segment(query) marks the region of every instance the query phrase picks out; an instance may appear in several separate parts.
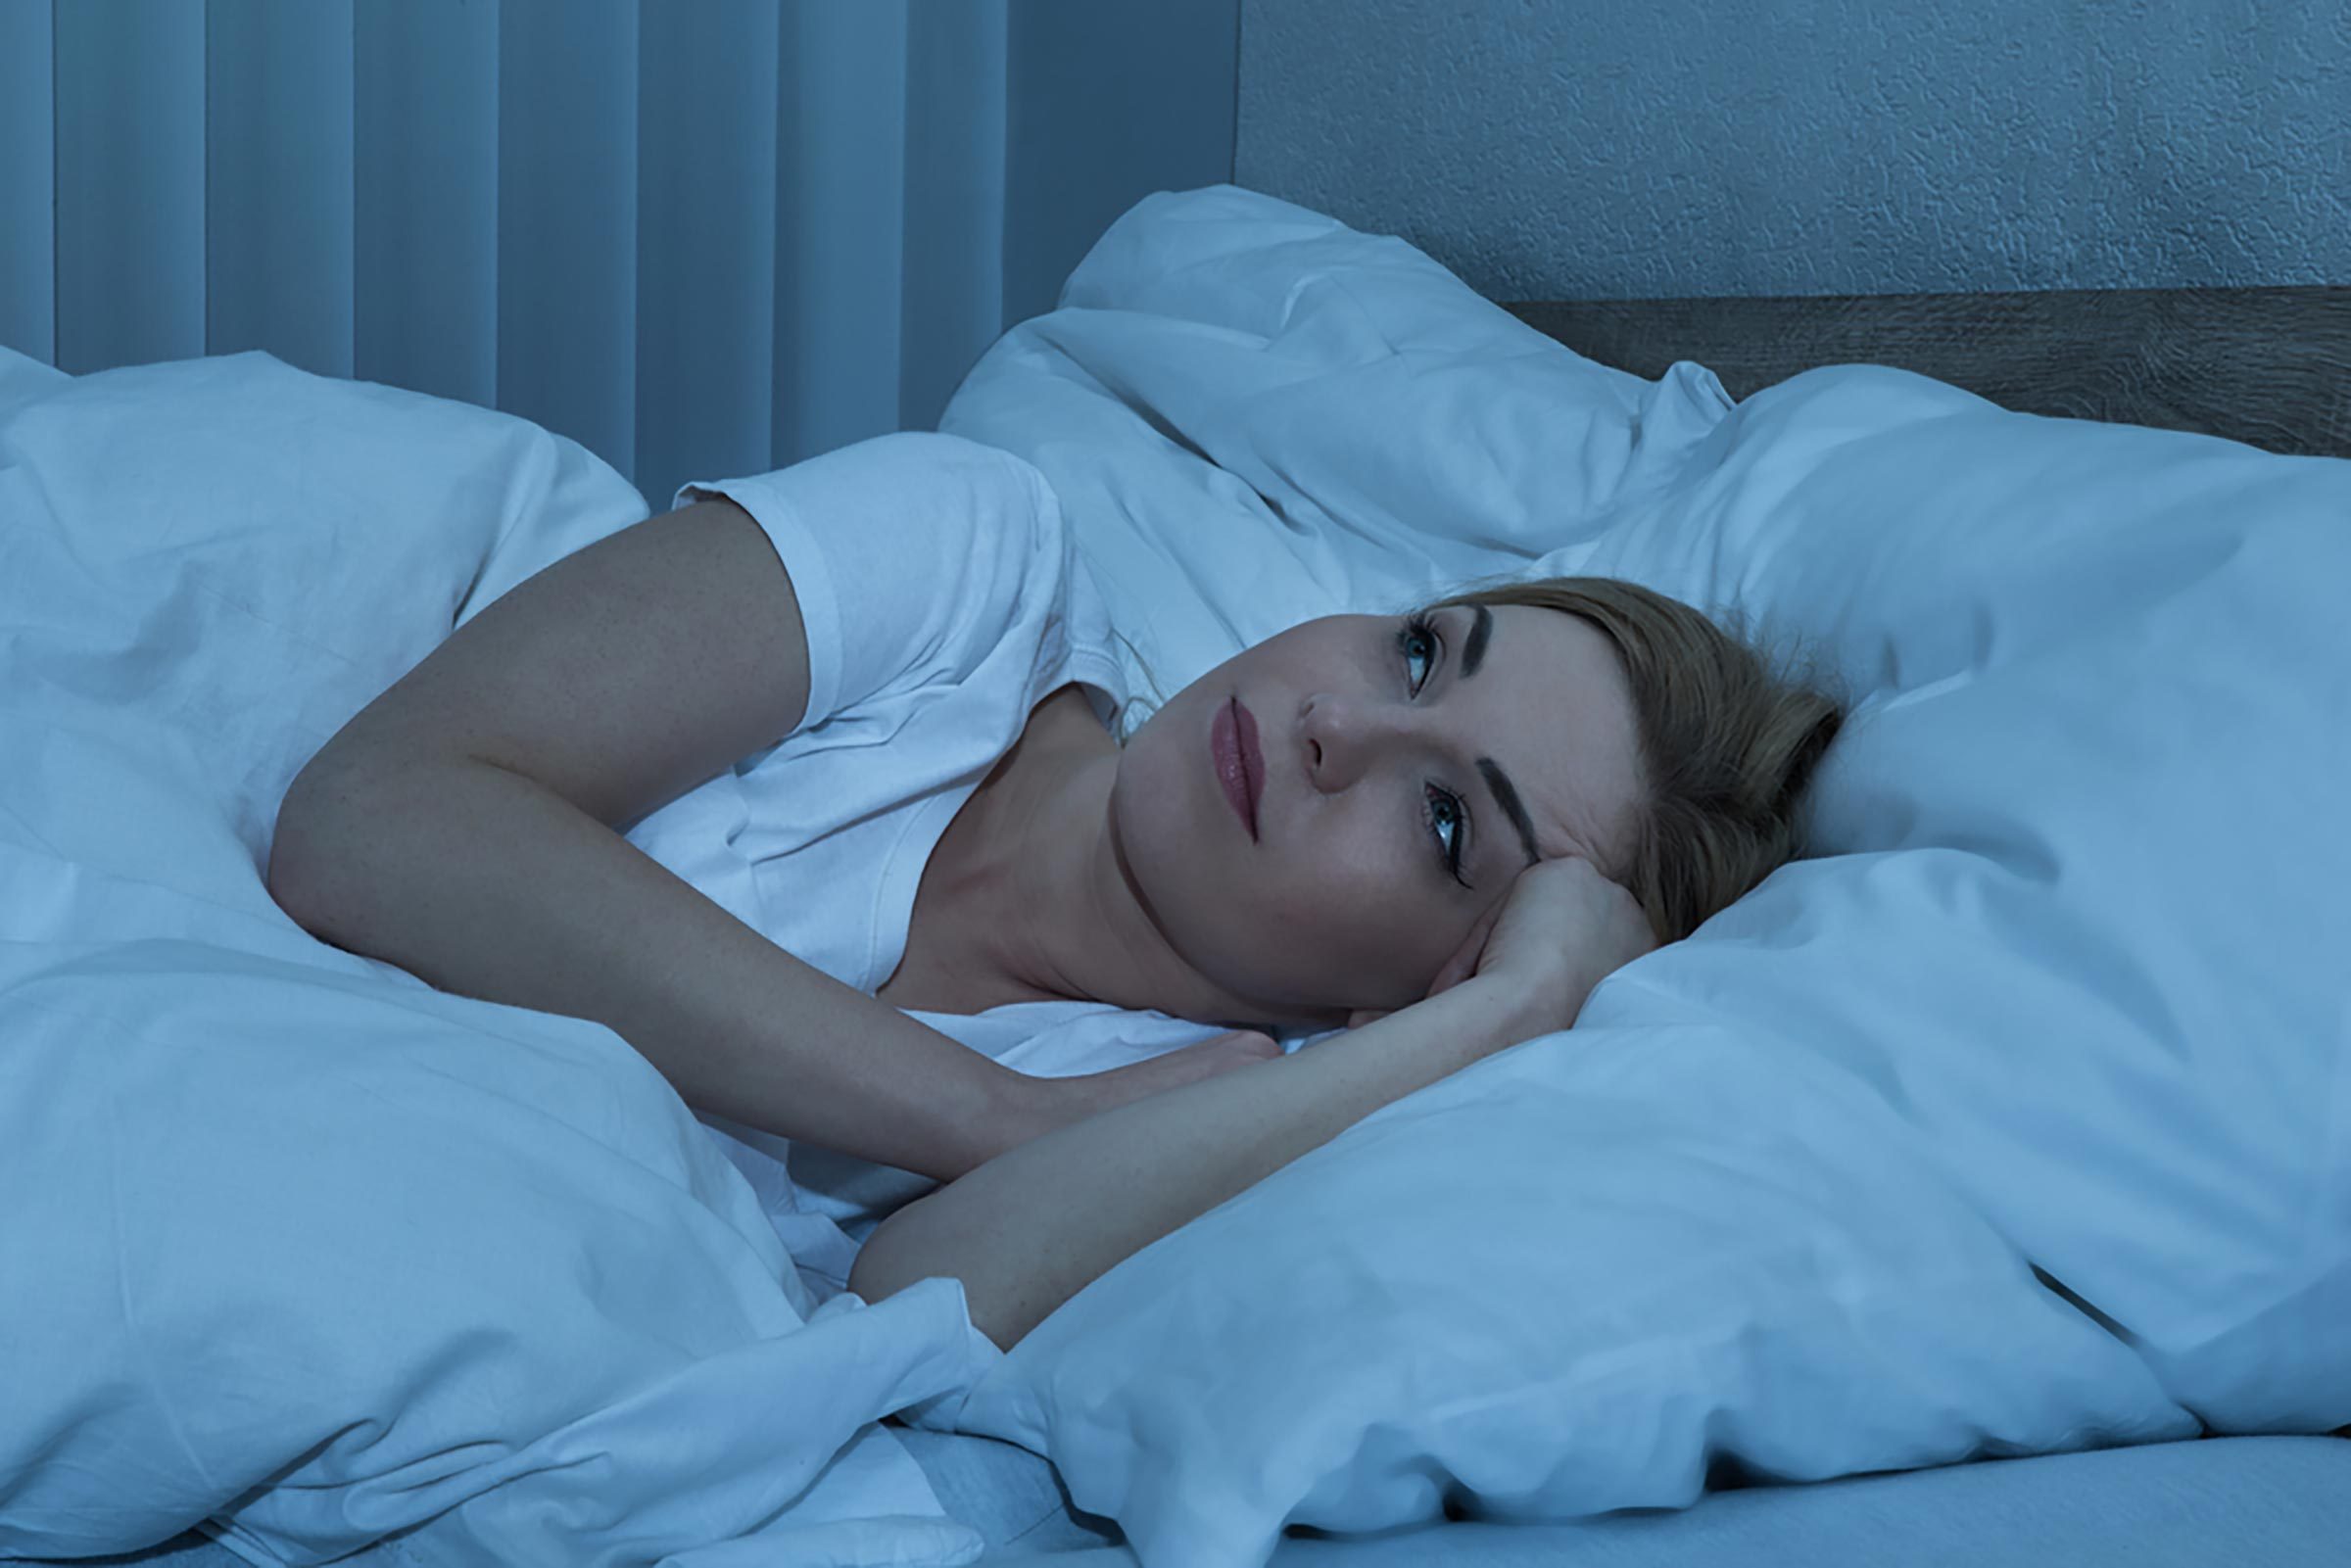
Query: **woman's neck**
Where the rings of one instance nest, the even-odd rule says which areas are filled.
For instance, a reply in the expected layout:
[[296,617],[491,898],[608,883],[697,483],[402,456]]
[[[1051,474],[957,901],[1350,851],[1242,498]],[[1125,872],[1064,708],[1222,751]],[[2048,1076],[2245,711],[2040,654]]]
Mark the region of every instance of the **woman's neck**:
[[1218,987],[1171,946],[1118,847],[1109,808],[1122,753],[1096,722],[1099,743],[1050,746],[1024,760],[1007,790],[991,801],[959,888],[974,919],[975,964],[1033,999],[1088,1000],[1233,1027],[1335,1026],[1333,1020],[1268,1017],[1264,1008]]

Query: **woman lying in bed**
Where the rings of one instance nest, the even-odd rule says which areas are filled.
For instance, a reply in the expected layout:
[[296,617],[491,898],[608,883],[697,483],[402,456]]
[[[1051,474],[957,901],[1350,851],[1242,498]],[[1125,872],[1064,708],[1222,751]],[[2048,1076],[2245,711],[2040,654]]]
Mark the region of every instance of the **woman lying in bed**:
[[[900,964],[869,993],[797,958],[621,836],[656,807],[843,710],[840,649],[821,664],[833,710],[811,714],[811,649],[799,579],[822,573],[840,639],[933,639],[960,595],[1061,591],[1061,521],[1040,474],[1015,457],[948,436],[894,436],[727,488],[636,525],[555,563],[480,613],[345,727],[297,778],[280,814],[268,871],[271,896],[312,933],[458,993],[604,1022],[650,1062],[693,1109],[945,1182],[895,1212],[867,1239],[848,1284],[869,1303],[932,1274],[961,1278],[976,1327],[1006,1348],[1095,1276],[1392,1101],[1511,1044],[1569,1026],[1602,977],[1727,906],[1794,853],[1794,801],[1840,722],[1839,710],[1683,604],[1607,578],[1514,583],[1396,616],[1335,615],[1306,622],[1240,653],[1169,699],[1122,747],[1074,683],[1039,699],[924,862]],[[1015,1073],[907,1015],[1080,999],[1240,1027],[1208,1042],[1114,1070],[1059,1079]],[[856,569],[894,589],[889,615],[840,613]],[[1283,1056],[1264,1029],[1345,1027],[1344,1044]]]

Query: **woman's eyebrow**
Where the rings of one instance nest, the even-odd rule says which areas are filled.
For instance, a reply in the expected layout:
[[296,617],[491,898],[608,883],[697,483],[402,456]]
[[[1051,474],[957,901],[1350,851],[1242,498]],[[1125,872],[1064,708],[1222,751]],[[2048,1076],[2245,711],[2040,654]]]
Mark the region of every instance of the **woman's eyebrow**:
[[1501,809],[1509,818],[1521,842],[1527,866],[1531,868],[1540,862],[1530,820],[1519,796],[1509,777],[1491,757],[1480,757],[1477,764],[1478,771]]
[[[1510,777],[1492,757],[1479,757],[1476,767],[1500,810],[1511,824],[1522,845],[1528,868],[1540,862],[1531,821]],[[1459,670],[1460,679],[1465,682],[1475,676],[1489,648],[1495,620],[1484,603],[1472,606],[1474,623],[1464,642]]]
[[1473,606],[1473,622],[1471,631],[1464,644],[1461,669],[1462,679],[1474,678],[1482,664],[1492,633],[1493,619],[1489,608],[1482,603]]

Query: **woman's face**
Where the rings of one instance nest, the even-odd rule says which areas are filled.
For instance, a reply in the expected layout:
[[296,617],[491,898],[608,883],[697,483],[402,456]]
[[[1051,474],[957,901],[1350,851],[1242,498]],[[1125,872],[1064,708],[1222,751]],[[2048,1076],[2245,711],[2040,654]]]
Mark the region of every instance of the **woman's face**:
[[[1482,913],[1503,899],[1530,857],[1581,856],[1619,876],[1634,829],[1639,784],[1633,706],[1621,663],[1606,637],[1580,617],[1537,606],[1445,608],[1406,636],[1407,616],[1337,615],[1307,622],[1244,651],[1180,691],[1132,736],[1121,756],[1110,805],[1110,830],[1137,893],[1176,951],[1206,978],[1276,1019],[1339,1021],[1349,1009],[1398,1009],[1418,1000]],[[1255,836],[1224,794],[1211,748],[1215,719],[1237,700],[1252,718],[1264,764]]]

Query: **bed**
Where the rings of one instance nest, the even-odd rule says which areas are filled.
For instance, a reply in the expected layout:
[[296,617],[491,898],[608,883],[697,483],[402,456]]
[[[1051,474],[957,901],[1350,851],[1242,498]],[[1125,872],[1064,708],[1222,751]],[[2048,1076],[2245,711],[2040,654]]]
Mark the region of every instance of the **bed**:
[[1890,364],[1962,387],[2015,411],[2212,434],[2286,454],[2351,455],[2351,286],[2290,286],[1795,298],[1503,302],[1518,318],[1588,357],[1648,377],[1661,375],[1676,360],[1695,360],[1715,372],[1731,395],[1741,399],[1811,368],[1840,363]]
[[[2351,1038],[2279,1055],[2305,1087],[2297,1108],[2262,1103],[2245,1143],[2288,1151],[2157,1236],[2118,1215],[2036,1216],[2033,1184],[1914,1168],[1895,1135],[1822,1182],[1887,1186],[1882,1209],[1822,1231],[1816,1334],[1757,1310],[1730,1341],[1743,1360],[1682,1353],[1638,1377],[1570,1386],[1565,1362],[1543,1373],[1573,1396],[1531,1404],[1489,1342],[1541,1318],[1479,1319],[1453,1342],[1427,1336],[1427,1313],[1466,1309],[1442,1273],[1398,1273],[1389,1236],[1460,1231],[1472,1243],[1532,1212],[1474,1188],[1393,1192],[1384,1230],[1331,1205],[1364,1189],[1378,1149],[1435,1151],[1515,1135],[1492,1107],[1555,1088],[1528,1050],[1384,1111],[1247,1195],[1104,1276],[1008,1357],[953,1333],[960,1297],[944,1282],[810,1314],[750,1298],[780,1255],[683,1117],[626,1050],[578,1023],[503,1015],[494,1019],[363,962],[320,963],[303,934],[272,924],[236,879],[265,844],[269,794],[344,716],[460,620],[551,559],[643,512],[642,498],[559,440],[504,417],[367,387],[318,383],[261,355],[118,376],[110,441],[65,440],[63,403],[24,364],[0,378],[0,500],[64,516],[79,482],[151,468],[152,534],[50,557],[0,539],[0,569],[37,568],[59,597],[45,606],[54,689],[114,695],[121,732],[19,707],[56,779],[18,779],[0,843],[28,961],[0,974],[17,1061],[63,1062],[95,1029],[157,1096],[216,1130],[166,1133],[143,1172],[185,1182],[147,1223],[202,1285],[188,1324],[120,1331],[94,1296],[52,1325],[33,1296],[7,1303],[41,1354],[68,1361],[105,1320],[105,1355],[199,1359],[242,1332],[252,1270],[205,1271],[266,1222],[305,1237],[302,1296],[263,1328],[377,1423],[360,1443],[347,1411],[258,1417],[212,1431],[216,1450],[178,1426],[223,1393],[194,1370],[115,1379],[102,1399],[51,1381],[12,1486],[72,1447],[171,1425],[112,1527],[156,1530],[207,1498],[246,1524],[227,1545],[192,1533],[97,1560],[213,1568],[245,1561],[990,1562],[1298,1565],[2324,1563],[2351,1538]],[[1816,366],[1902,366],[2017,410],[2223,435],[2280,454],[2351,455],[2351,288],[1819,301],[1514,302],[1505,317],[1402,244],[1224,186],[1153,199],[1120,221],[1063,295],[982,360],[941,426],[1025,452],[1091,532],[1093,565],[1133,605],[1150,585],[1149,665],[1180,677],[1326,605],[1406,593],[1541,553],[1521,546],[1529,483],[1574,515],[1633,517],[1566,545],[1589,569],[1718,584],[1726,559],[1760,599],[1789,547],[1752,519],[1794,493],[1786,433],[1809,417],[1824,465],[1867,443],[1871,419],[1915,399],[1920,428],[1996,433],[1998,412],[1903,378],[1802,376]],[[121,623],[125,648],[196,646],[241,682],[199,689],[160,662],[114,668],[63,634],[97,624],[164,540],[183,553],[226,504],[174,477],[299,419],[309,441],[454,455],[439,491],[386,463],[347,487],[358,522],[272,579],[261,569],[186,584]],[[501,1165],[456,1141],[437,1157],[456,1167],[381,1197],[383,1164],[252,1151],[264,1132],[306,1117],[349,1133],[347,1080],[322,1072],[298,1095],[248,1034],[269,1025],[373,1031],[379,1061],[479,1093],[418,1125],[480,1136],[548,1078],[493,1081],[462,1048],[485,1029],[560,1073],[569,1097],[542,1118],[597,1129],[594,1163],[568,1142]],[[424,1334],[349,1372],[322,1324],[358,1297],[487,1312],[490,1292],[543,1314],[632,1270],[663,1270],[665,1295],[550,1334],[542,1361],[488,1360],[507,1400],[470,1447],[411,1433],[417,1450],[396,1467],[401,1418],[448,1394],[439,1367],[458,1353]],[[1744,925],[1729,920],[1703,985],[1628,981],[1596,1000],[1594,1054],[1637,1024],[1655,1057],[1723,1072],[1725,1108],[1758,1103],[1692,998],[1768,985],[1801,959],[1781,934],[1813,920],[1799,878],[1758,889]],[[484,1295],[425,1297],[375,1265],[390,1244],[511,1177],[595,1184],[603,1208],[537,1214],[577,1252],[486,1248],[448,1277],[479,1276]],[[908,1443],[933,1493],[970,1533],[913,1520],[892,1533],[809,1521],[761,1537],[798,1486],[869,1463],[881,1487],[870,1414],[917,1402],[933,1428]],[[2236,449],[2133,446],[2181,486],[2272,484],[2279,515],[2318,516],[2351,494],[2335,464],[2248,468]],[[2212,1292],[2172,1311],[2107,1232],[2183,1248],[2209,1244],[2215,1212],[2250,1239],[2213,1273],[2261,1289],[2264,1315]],[[178,771],[104,774],[130,836],[73,833],[85,815],[58,782],[135,750],[163,722],[123,692],[159,692],[204,725],[162,750]],[[1889,734],[1967,684],[1931,663],[1935,648],[1888,648]],[[1313,1385],[1284,1380],[1321,1339],[1362,1366],[1398,1366],[1380,1398],[1317,1403]],[[1880,1369],[1932,1366],[1919,1388],[1827,1395],[1822,1356],[1874,1333]],[[1690,1129],[1638,1094],[1630,1056],[1581,1085],[1663,1149]],[[1362,1303],[1303,1336],[1204,1280],[1206,1257],[1256,1267],[1285,1316]],[[189,1029],[187,994],[203,983],[216,1071],[198,1077],[153,1038],[160,1021]],[[357,602],[335,587],[422,581],[435,587],[363,626],[308,606]],[[1790,1117],[1856,1108],[1853,1073],[1794,1069]],[[1983,1291],[1974,1332],[1897,1298],[1918,1278]],[[1262,601],[1192,602],[1206,561],[1261,563]],[[586,1409],[556,1408],[522,1375],[613,1361]],[[766,1412],[822,1396],[853,1417],[794,1449]],[[1733,1214],[1765,1164],[1677,1198],[1668,1217]],[[289,698],[292,721],[265,730],[233,699],[278,690],[292,662],[328,671]],[[1440,560],[1414,531],[1371,527],[1438,499],[1460,502]],[[1311,1209],[1337,1268],[1311,1276],[1278,1257]],[[1257,561],[1251,540],[1323,540],[1334,510],[1363,529],[1332,549]],[[2072,427],[2040,427],[2039,484],[2063,491]],[[1670,550],[1655,544],[1668,511],[1715,509],[1716,529]],[[87,1134],[130,1101],[59,1101],[48,1121]],[[198,1206],[224,1163],[246,1203],[233,1231]],[[696,1237],[613,1239],[613,1212],[660,1216]],[[1271,1415],[1202,1369],[1241,1358],[1273,1402]],[[596,1519],[596,1555],[534,1534],[550,1518]],[[1928,816],[1933,799],[1888,804],[1847,781],[1855,817]],[[2300,1227],[2289,1289],[2251,1239]],[[73,1238],[122,1209],[60,1226],[56,1277],[81,1283]],[[1928,890],[1946,905],[2006,918],[1955,879]],[[394,537],[364,507],[451,520]],[[1931,460],[1935,448],[1897,445],[1872,481]],[[1593,1229],[1578,1244],[1640,1258],[1639,1242]],[[1577,1329],[1618,1365],[1640,1368],[1601,1327]],[[11,1124],[15,1159],[43,1154],[33,1123]],[[2031,1174],[2053,1196],[2082,1171],[2054,1164]],[[1940,594],[1965,598],[1965,575],[1920,592],[1922,620]],[[170,439],[124,445],[168,405]],[[280,489],[324,484],[315,468],[266,475]],[[1992,645],[2014,628],[1987,611],[1972,626]],[[1584,1278],[1612,1307],[1636,1300],[1622,1285]],[[1677,474],[1715,464],[1703,491],[1676,492]],[[251,530],[221,527],[219,549],[259,547]],[[79,1146],[53,1132],[45,1156],[60,1169]],[[1899,1080],[1911,1104],[1933,1104],[1936,1084]],[[1396,455],[1433,418],[1443,439]],[[399,1106],[397,1073],[363,1087]],[[2314,863],[2339,853],[2339,835],[2301,852]],[[1547,358],[1525,327],[1576,352]],[[1965,1117],[1910,1130],[1932,1144]]]

